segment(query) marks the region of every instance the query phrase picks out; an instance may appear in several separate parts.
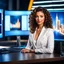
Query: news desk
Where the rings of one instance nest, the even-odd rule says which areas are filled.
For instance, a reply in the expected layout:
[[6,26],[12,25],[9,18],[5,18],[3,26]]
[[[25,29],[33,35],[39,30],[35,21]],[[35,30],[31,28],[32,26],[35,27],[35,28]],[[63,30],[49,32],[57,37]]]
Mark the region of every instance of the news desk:
[[60,64],[61,63],[62,64],[63,61],[63,64],[64,64],[64,57],[59,54],[42,54],[28,53],[23,53],[19,52],[15,53],[17,52],[13,53],[0,54],[0,64],[36,64],[49,63],[49,64],[52,63],[56,64],[54,63]]

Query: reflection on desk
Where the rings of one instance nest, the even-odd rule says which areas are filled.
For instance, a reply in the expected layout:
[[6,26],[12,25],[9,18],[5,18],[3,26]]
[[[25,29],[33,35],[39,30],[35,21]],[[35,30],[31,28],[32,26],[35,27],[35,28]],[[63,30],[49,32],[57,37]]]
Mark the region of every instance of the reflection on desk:
[[0,63],[8,64],[6,63],[10,64],[8,63],[17,64],[21,63],[20,64],[22,63],[23,64],[33,63],[31,64],[36,63],[36,64],[39,63],[48,62],[59,61],[63,61],[64,59],[64,57],[63,57],[58,54],[42,54],[28,53],[23,53],[20,52],[16,53],[12,53],[4,54],[0,54]]
[[11,48],[8,46],[0,46],[0,49],[5,48]]

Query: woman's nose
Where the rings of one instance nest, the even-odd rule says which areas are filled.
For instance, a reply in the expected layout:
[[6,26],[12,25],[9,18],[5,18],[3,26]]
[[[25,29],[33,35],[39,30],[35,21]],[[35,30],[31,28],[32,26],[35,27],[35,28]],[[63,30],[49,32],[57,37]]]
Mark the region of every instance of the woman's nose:
[[38,20],[40,20],[40,17],[38,17]]

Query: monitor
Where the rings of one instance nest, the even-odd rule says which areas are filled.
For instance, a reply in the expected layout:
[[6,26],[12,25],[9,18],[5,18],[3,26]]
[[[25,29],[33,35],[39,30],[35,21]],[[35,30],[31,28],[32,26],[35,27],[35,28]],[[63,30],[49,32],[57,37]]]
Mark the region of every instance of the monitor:
[[[29,29],[30,31],[29,26],[29,16],[31,12],[32,11],[5,11],[5,36],[12,36],[25,35],[29,35]],[[62,40],[60,41],[64,40],[64,10],[60,9],[56,10],[57,9],[51,9],[53,10],[49,10],[50,14],[52,18],[53,23],[54,35],[54,40]],[[17,24],[18,24],[18,25],[17,26]]]
[[5,36],[18,36],[25,35],[29,35],[29,13],[30,15],[31,11],[9,11],[5,10],[5,17],[3,18],[5,18],[4,22],[5,28]]
[[3,9],[0,9],[0,38],[3,38]]
[[60,41],[58,40],[62,41],[63,40],[64,42],[64,10],[60,9],[57,10],[53,9],[54,10],[49,10],[50,12],[50,14],[52,18],[53,23],[54,35],[54,39]]

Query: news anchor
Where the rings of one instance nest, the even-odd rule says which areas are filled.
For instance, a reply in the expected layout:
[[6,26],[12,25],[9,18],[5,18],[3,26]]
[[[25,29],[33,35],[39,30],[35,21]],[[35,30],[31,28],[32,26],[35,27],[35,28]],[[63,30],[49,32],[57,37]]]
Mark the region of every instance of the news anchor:
[[30,27],[29,25],[30,29],[30,32],[28,42],[26,48],[22,49],[21,52],[26,53],[30,52],[35,53],[53,53],[54,51],[54,35],[53,31],[52,20],[49,12],[46,8],[40,7],[38,7],[34,9],[31,13],[29,17],[29,23]]

